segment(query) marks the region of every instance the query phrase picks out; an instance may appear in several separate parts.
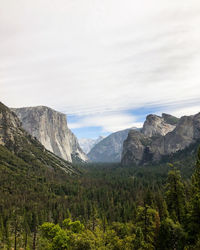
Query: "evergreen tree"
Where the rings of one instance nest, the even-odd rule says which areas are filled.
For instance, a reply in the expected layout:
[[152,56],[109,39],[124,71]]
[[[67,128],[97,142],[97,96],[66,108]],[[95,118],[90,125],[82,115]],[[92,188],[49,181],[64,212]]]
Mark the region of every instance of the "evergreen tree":
[[169,171],[167,180],[166,193],[166,200],[168,208],[169,214],[170,212],[170,217],[175,221],[177,221],[182,222],[184,218],[185,212],[185,201],[184,186],[182,182],[181,183],[181,178],[180,171],[176,169],[173,165],[170,165],[172,169],[172,170]]
[[191,212],[189,218],[190,224],[189,222],[190,230],[190,239],[193,243],[194,242],[200,241],[200,148],[198,152],[198,157],[196,165],[193,176],[192,177],[192,191],[191,208]]
[[136,236],[134,242],[134,248],[132,249],[138,250],[143,249],[145,245],[145,243],[143,233],[140,227],[137,227],[136,230]]
[[173,249],[180,250],[184,249],[186,237],[186,235],[183,229],[179,223],[180,222],[174,223],[172,219],[168,218],[166,218],[161,224],[160,229],[158,243],[158,249],[161,250],[166,250]]
[[137,221],[136,225],[142,229],[143,236],[144,238],[144,242],[149,245],[149,248],[153,248],[154,245],[156,241],[158,234],[158,233],[160,222],[159,216],[157,211],[153,209],[146,205],[145,207],[139,207],[138,210]]

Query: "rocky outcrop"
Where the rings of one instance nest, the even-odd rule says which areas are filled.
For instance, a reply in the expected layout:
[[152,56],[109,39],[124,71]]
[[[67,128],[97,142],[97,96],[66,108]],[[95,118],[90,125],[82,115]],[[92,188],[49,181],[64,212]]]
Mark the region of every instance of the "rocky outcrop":
[[163,156],[170,155],[184,149],[194,143],[200,139],[200,113],[193,116],[184,116],[179,119],[175,117],[165,114],[160,117],[153,115],[148,115],[141,132],[136,133],[131,130],[128,136],[124,143],[122,157],[122,164],[126,165],[133,164],[139,165],[144,164],[151,162],[156,162],[161,160]]
[[23,129],[20,121],[16,114],[7,107],[4,104],[0,103],[0,143],[1,149],[9,154],[0,155],[0,160],[9,166],[12,162],[10,158],[11,154],[16,160],[16,166],[13,164],[12,169],[21,164],[23,164],[23,167],[30,167],[35,169],[40,168],[52,172],[55,168],[56,172],[58,169],[63,171],[68,174],[72,174],[77,173],[77,170],[73,167],[71,163],[61,159],[52,153],[45,149],[43,145],[36,139],[34,138]]
[[77,158],[82,161],[86,161],[87,157],[81,149],[75,136],[70,130],[67,125],[66,115],[64,114],[43,106],[39,106],[37,107],[29,107],[16,109],[12,109],[20,119],[22,123],[23,128],[30,134],[38,139],[45,147],[47,149],[55,154],[60,157],[72,163],[72,158]]
[[140,131],[130,130],[130,131],[127,138],[124,142],[123,146],[122,161],[124,165],[128,165],[133,162],[137,165],[141,164],[141,160],[142,161],[145,149],[145,145],[148,145],[149,143],[149,138],[147,137],[142,133]]
[[176,126],[179,120],[180,119],[176,117],[169,114],[164,113],[163,112],[162,117],[167,124],[175,125]]
[[167,122],[167,121],[164,117],[166,117],[166,115],[163,117],[161,117],[156,115],[152,115],[152,114],[147,116],[146,121],[145,121],[141,132],[146,136],[150,137],[154,136],[161,135],[163,136],[172,131],[175,127],[175,125],[173,125]]
[[14,150],[18,141],[22,140],[24,136],[24,132],[21,127],[21,123],[18,118],[14,113],[9,110],[10,109],[0,102],[0,145],[4,146],[9,147],[10,150]]
[[151,148],[152,153],[156,155],[155,159],[159,159],[162,155],[166,155],[177,152],[177,151],[185,149],[186,147],[200,139],[200,113],[197,114],[193,116],[183,116],[179,121],[175,129],[171,132],[165,135],[165,136],[152,141]]
[[72,162],[74,162],[81,163],[86,162],[88,161],[88,157],[87,156],[83,151],[80,146],[78,140],[75,135],[70,131],[72,130],[69,130],[69,140],[71,156]]
[[121,155],[123,147],[123,143],[127,136],[130,129],[125,129],[127,130],[124,130],[113,133],[102,140],[92,148],[88,155],[90,161],[95,162],[120,162],[121,160]]

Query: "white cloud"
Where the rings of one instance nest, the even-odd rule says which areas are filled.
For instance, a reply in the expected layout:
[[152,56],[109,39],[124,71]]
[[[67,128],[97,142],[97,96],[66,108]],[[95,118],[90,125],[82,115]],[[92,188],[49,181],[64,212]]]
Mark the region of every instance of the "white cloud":
[[194,115],[200,112],[200,103],[198,106],[194,106],[179,108],[177,110],[177,108],[173,110],[174,109],[170,110],[169,109],[170,114],[175,115],[173,116],[180,117],[186,115]]
[[[200,21],[200,0],[176,0],[172,1],[146,0],[137,1],[133,0],[62,0],[58,1],[40,0],[2,0],[0,12],[0,31],[1,35],[0,48],[0,99],[6,104],[13,107],[45,105],[68,114],[94,115],[98,112],[117,111],[148,106],[169,106],[189,103],[200,98],[200,90],[199,86],[200,78],[199,72],[200,62],[200,35],[199,31]],[[105,116],[105,129],[113,130],[115,124]],[[133,122],[128,119],[124,119],[129,124]]]
[[69,128],[73,129],[85,127],[102,127],[103,131],[101,132],[114,132],[125,129],[133,127],[142,127],[142,123],[136,122],[136,118],[134,116],[118,112],[118,113],[101,114],[85,116],[83,117],[79,117],[78,121],[73,123],[68,123]]

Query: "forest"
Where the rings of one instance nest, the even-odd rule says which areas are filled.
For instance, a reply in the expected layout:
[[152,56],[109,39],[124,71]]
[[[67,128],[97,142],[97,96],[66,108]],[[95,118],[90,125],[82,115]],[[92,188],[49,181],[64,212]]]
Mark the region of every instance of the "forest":
[[[91,164],[75,166],[80,174],[67,175],[61,171],[54,171],[40,167],[37,163],[30,165],[13,154],[4,147],[0,147],[0,249],[37,249],[42,250],[53,249],[57,250],[72,249],[78,250],[101,249],[111,249],[116,250],[127,249],[158,249],[163,250],[200,249],[200,150],[195,149],[195,153],[191,155],[184,152],[177,155],[175,160],[168,159],[157,165],[139,167],[135,166],[123,167],[119,164]],[[9,157],[9,161],[5,162]]]

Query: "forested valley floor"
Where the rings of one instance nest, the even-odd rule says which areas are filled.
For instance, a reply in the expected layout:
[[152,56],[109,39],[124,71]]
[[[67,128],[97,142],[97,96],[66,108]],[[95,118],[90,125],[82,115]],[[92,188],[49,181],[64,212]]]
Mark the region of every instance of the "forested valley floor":
[[[169,164],[170,158],[163,163],[155,166],[147,166],[139,167],[135,166],[123,167],[119,164],[90,164],[83,166],[76,166],[80,173],[68,176],[64,173],[57,172],[28,165],[1,146],[0,154],[0,249],[53,249],[57,250],[72,249],[88,250],[93,249],[137,249],[158,249],[162,250],[179,249],[200,249],[200,151],[187,157],[183,154],[179,154],[173,164]],[[9,162],[4,161],[9,158]]]

